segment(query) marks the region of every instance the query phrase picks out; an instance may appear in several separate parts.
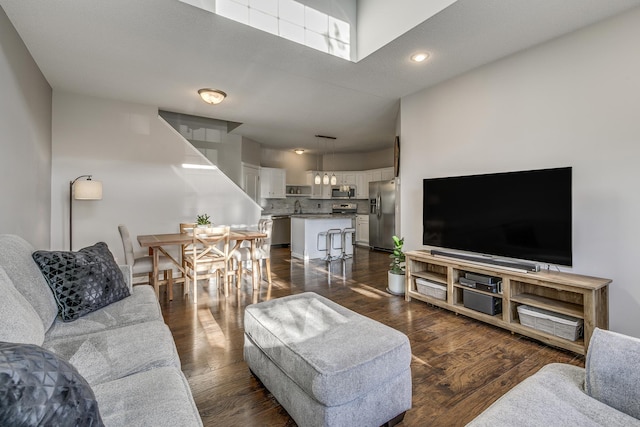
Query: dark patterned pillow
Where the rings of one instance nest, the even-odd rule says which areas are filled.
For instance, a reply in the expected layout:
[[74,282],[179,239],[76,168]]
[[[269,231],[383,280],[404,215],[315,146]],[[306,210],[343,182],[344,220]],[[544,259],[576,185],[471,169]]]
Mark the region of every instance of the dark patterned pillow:
[[120,270],[105,242],[99,242],[92,246],[84,248],[77,252],[51,251],[35,251],[32,256],[42,272],[56,299],[59,314],[63,321],[71,321],[124,298],[130,295],[129,289]]
[[31,344],[19,344],[0,342],[0,426],[103,426],[94,394],[89,385],[73,366],[41,347]]

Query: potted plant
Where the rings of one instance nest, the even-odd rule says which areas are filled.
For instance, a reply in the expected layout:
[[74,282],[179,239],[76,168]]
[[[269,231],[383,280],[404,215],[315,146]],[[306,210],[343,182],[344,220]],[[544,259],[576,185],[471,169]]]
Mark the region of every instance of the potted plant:
[[197,226],[200,227],[210,227],[211,225],[210,218],[208,214],[203,214],[201,215],[197,215],[196,220]]
[[394,245],[393,252],[389,255],[392,260],[388,273],[388,286],[387,291],[394,295],[404,295],[405,291],[405,255],[403,251],[404,238],[400,238],[394,235],[393,240]]

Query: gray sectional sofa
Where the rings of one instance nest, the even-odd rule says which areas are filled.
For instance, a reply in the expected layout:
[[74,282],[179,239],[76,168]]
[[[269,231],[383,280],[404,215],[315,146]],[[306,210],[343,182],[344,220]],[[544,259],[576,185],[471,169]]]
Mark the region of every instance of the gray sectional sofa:
[[566,364],[549,364],[536,373],[519,384],[499,399],[470,423],[469,427],[487,427],[518,426],[523,427],[584,426],[631,427],[640,425],[640,340],[609,331],[596,329],[591,339],[584,368]]
[[149,285],[131,287],[131,270],[126,266],[121,267],[130,295],[72,321],[63,322],[58,315],[57,300],[38,266],[32,257],[34,250],[23,238],[12,235],[0,235],[0,337],[0,342],[39,346],[66,362],[71,363],[92,389],[104,426],[201,426],[202,422],[195,404],[187,381],[181,370],[180,362],[171,333],[164,321],[153,289]]

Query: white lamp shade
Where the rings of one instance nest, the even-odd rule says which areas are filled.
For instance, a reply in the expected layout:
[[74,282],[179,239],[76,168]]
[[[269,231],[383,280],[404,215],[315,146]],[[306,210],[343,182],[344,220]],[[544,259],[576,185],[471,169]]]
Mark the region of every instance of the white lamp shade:
[[336,185],[337,183],[337,177],[334,175],[336,174],[332,174],[330,181],[331,185]]
[[319,173],[316,173],[314,180],[314,183],[317,185],[321,184],[321,178]]
[[328,185],[329,183],[329,177],[327,173],[325,173],[323,177],[323,183],[324,185]]
[[100,181],[88,180],[80,180],[75,182],[74,187],[74,198],[77,200],[102,200],[102,184]]

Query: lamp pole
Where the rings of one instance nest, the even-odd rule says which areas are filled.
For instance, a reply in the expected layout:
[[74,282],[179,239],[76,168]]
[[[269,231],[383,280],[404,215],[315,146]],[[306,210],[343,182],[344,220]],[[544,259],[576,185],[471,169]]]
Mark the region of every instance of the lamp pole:
[[88,178],[88,180],[91,180],[92,175],[82,175],[71,181],[70,180],[69,193],[69,246],[69,250],[72,251],[72,219],[73,199],[73,187],[76,181],[82,178]]

